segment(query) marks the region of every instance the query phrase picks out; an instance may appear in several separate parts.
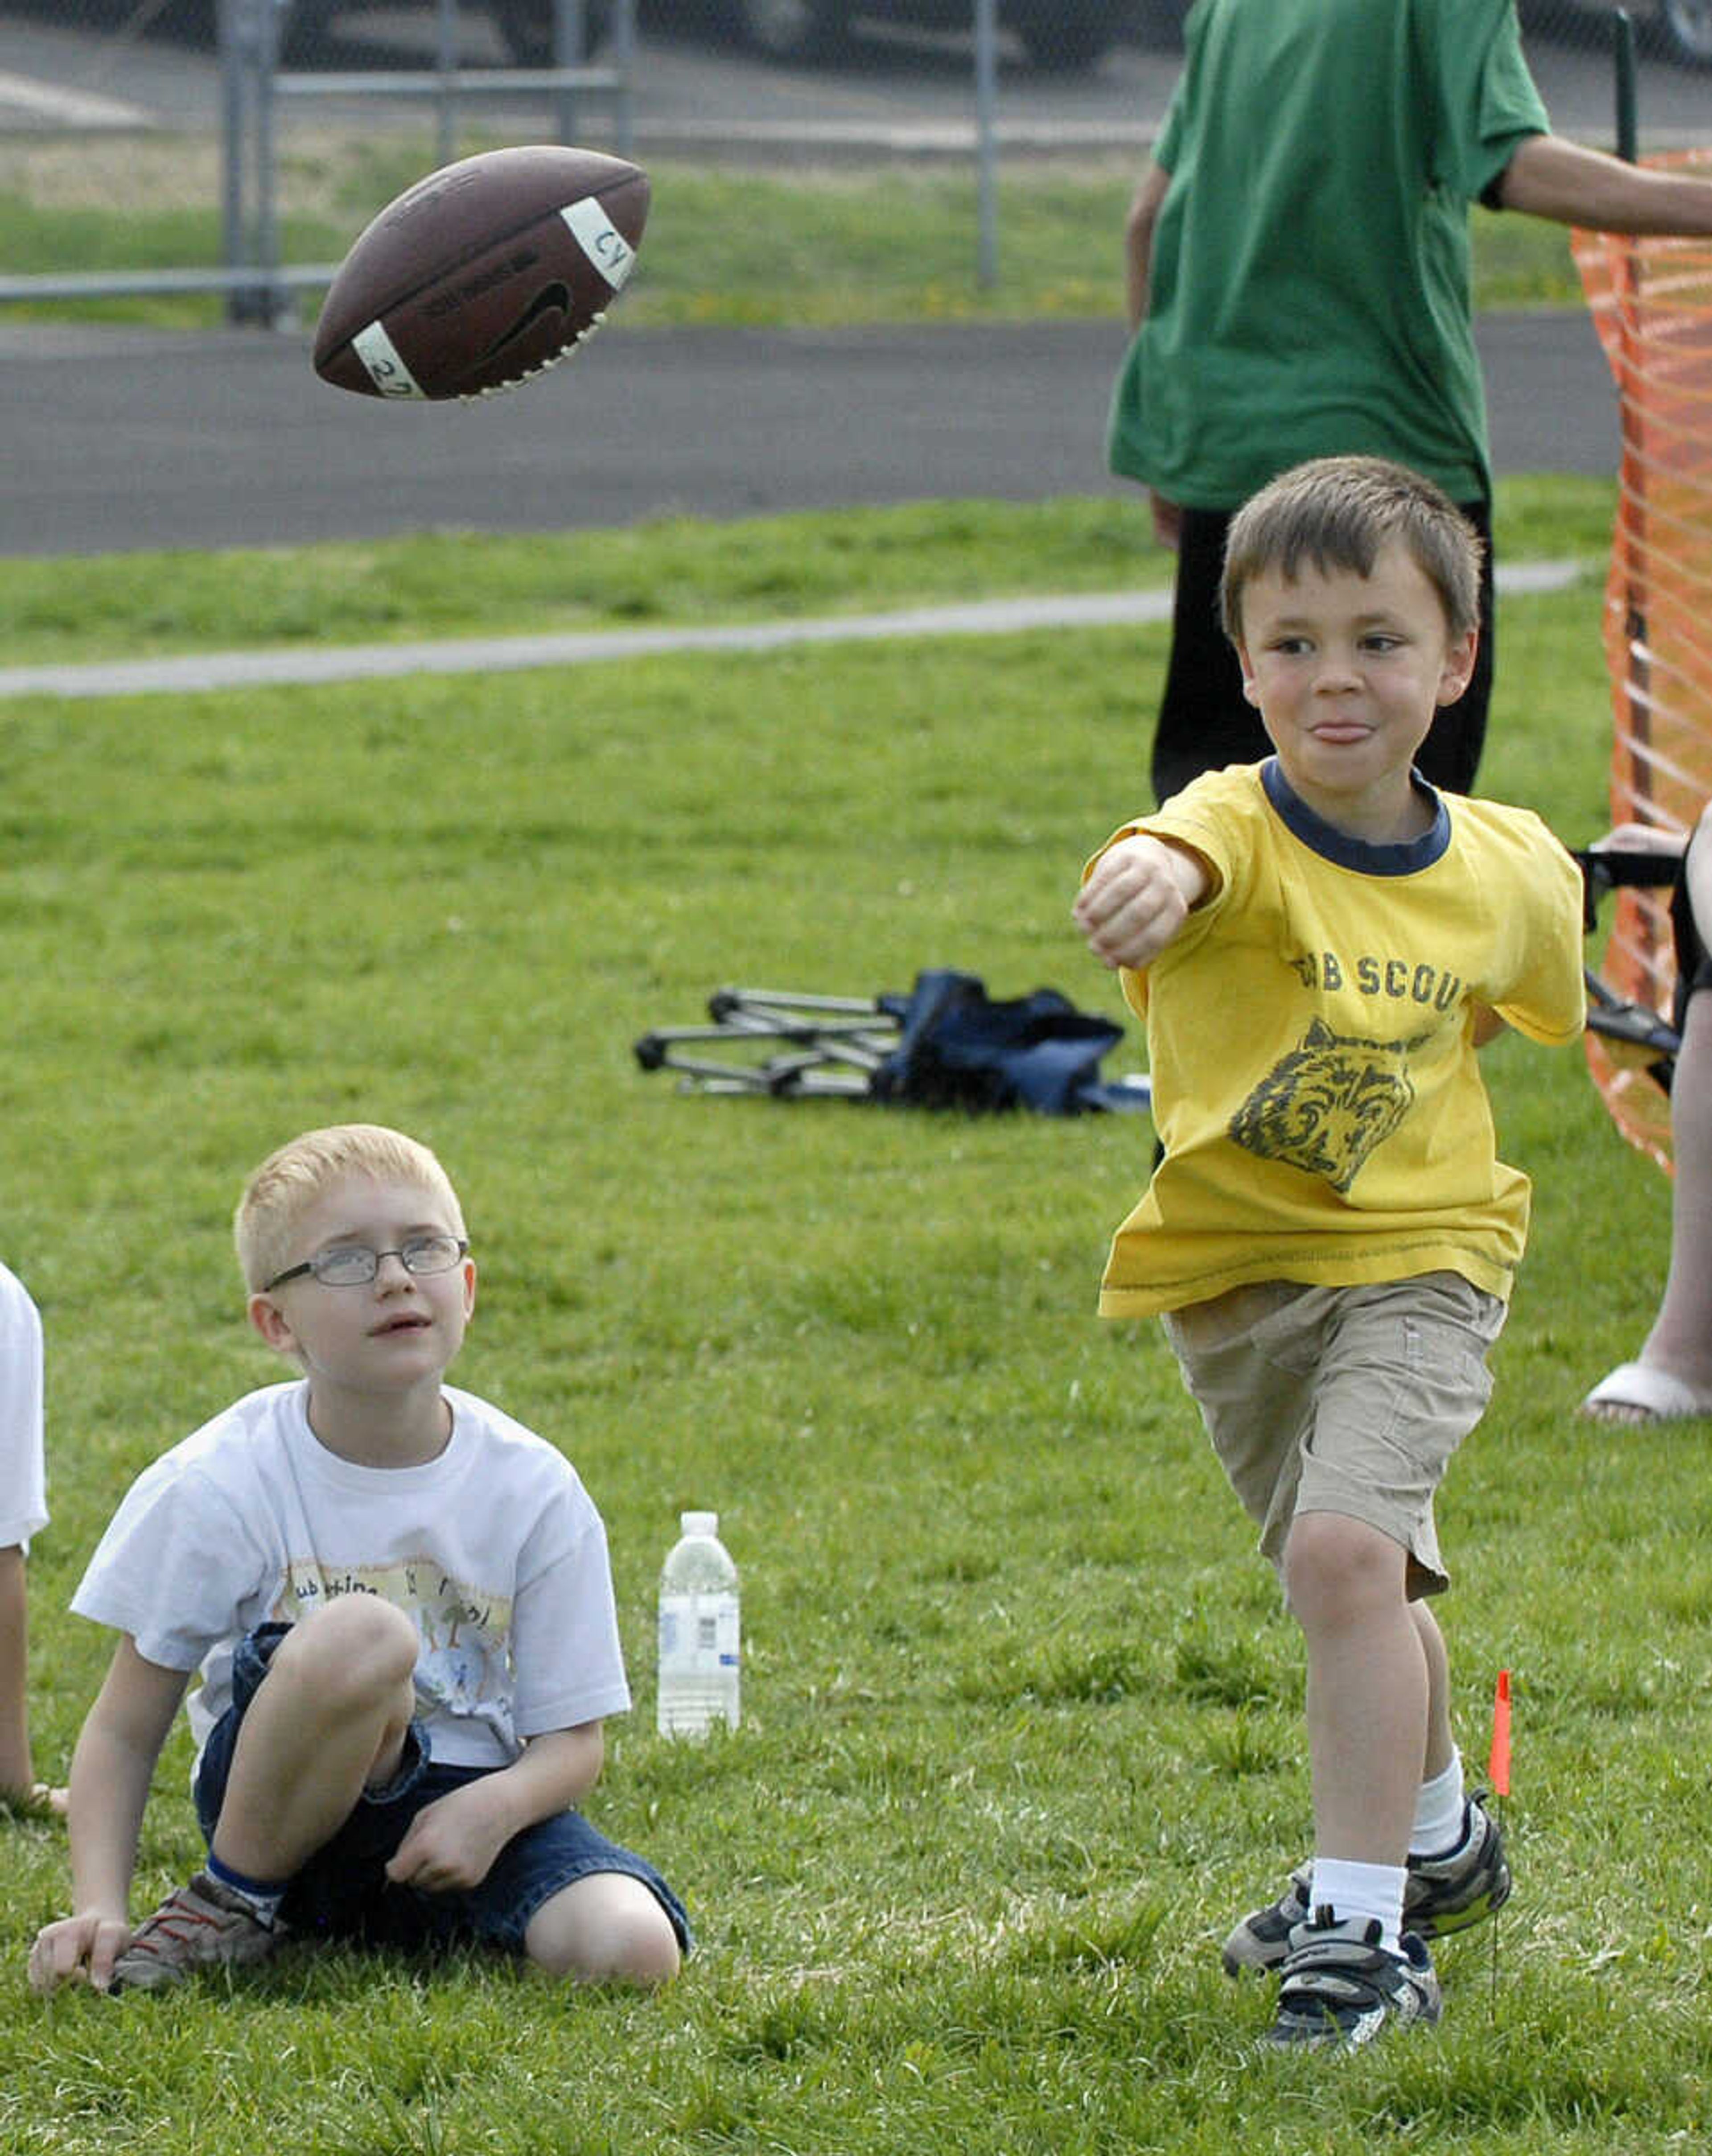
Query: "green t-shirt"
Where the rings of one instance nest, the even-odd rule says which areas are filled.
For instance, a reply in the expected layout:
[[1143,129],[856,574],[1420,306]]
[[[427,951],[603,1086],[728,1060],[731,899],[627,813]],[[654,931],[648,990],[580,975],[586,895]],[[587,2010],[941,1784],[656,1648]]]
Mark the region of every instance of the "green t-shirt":
[[1489,494],[1484,399],[1471,330],[1468,208],[1501,175],[1520,141],[1550,125],[1522,54],[1513,0],[1198,0],[1186,24],[1187,63],[1153,155],[1171,177],[1155,228],[1149,310],[1115,391],[1110,434],[1110,467],[1194,508],[1233,509],[1274,475],[1310,456],[1351,453],[1389,455],[1427,475],[1461,502]]

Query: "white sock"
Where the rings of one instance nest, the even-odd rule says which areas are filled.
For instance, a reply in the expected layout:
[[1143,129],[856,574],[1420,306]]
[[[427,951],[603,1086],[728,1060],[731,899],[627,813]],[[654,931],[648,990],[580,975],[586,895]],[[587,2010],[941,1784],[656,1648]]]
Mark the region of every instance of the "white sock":
[[1381,1945],[1393,1953],[1399,1952],[1402,1908],[1407,1873],[1404,1866],[1392,1866],[1315,1856],[1312,1866],[1309,1906],[1312,1913],[1329,1906],[1338,1922],[1377,1920],[1381,1928]]
[[1421,1784],[1410,1845],[1411,1855],[1438,1859],[1450,1854],[1463,1840],[1465,1831],[1463,1772],[1459,1753],[1453,1749],[1450,1763],[1439,1774]]

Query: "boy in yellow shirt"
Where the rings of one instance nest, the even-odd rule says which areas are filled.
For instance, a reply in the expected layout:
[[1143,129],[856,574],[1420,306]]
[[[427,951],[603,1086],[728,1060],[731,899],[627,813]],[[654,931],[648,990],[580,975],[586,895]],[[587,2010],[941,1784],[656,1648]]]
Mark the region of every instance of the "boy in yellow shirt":
[[1434,714],[1467,685],[1478,646],[1479,540],[1436,486],[1381,459],[1348,457],[1299,465],[1254,495],[1232,525],[1222,592],[1225,625],[1275,755],[1207,775],[1115,834],[1087,870],[1075,919],[1146,1024],[1161,1156],[1147,1191],[1115,1235],[1100,1294],[1103,1316],[1159,1315],[1222,1463],[1279,1572],[1306,1644],[1315,1853],[1279,1900],[1236,1927],[1225,1964],[1282,1971],[1274,2042],[1362,2044],[1391,2021],[1437,2020],[1440,1997],[1425,1939],[1489,1914],[1510,1887],[1497,1825],[1462,1786],[1443,1638],[1422,1599],[1447,1585],[1433,1522],[1433,1492],[1490,1394],[1484,1355],[1498,1333],[1526,1233],[1529,1183],[1500,1161],[1474,1050],[1506,1024],[1546,1045],[1573,1041],[1583,1027],[1580,879],[1570,856],[1530,812],[1433,792],[1413,767]]

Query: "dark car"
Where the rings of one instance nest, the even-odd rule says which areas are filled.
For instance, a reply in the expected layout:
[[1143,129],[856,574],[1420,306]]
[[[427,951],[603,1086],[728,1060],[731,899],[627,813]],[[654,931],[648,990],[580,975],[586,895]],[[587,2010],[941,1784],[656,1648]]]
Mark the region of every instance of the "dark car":
[[[752,49],[778,61],[812,61],[835,57],[864,25],[891,24],[966,33],[971,27],[975,0],[693,0],[698,17],[730,29]],[[1176,28],[1191,0],[997,0],[999,25],[1014,33],[1036,67],[1064,69],[1092,65],[1123,35],[1140,29]],[[322,61],[344,18],[355,18],[375,6],[377,0],[274,0],[279,52],[289,65]],[[479,0],[496,28],[507,59],[518,66],[546,66],[555,59],[556,0]],[[615,0],[583,0],[585,51],[592,55],[610,36]],[[215,0],[156,0],[157,12],[196,19],[202,28],[212,31]],[[688,0],[639,0],[638,14],[667,16]]]
[[[376,3],[374,0],[275,0],[275,19],[279,54],[290,65],[324,60],[330,37],[336,35],[341,18],[355,18]],[[521,66],[545,65],[551,57],[554,11],[553,0],[486,0],[485,12],[492,18],[511,60]],[[607,34],[611,13],[609,0],[591,0],[584,11],[587,41],[591,49]],[[181,11],[198,5],[198,0],[179,0]]]
[[[752,48],[777,60],[807,60],[832,57],[849,41],[854,24],[864,21],[967,31],[973,16],[972,0],[710,0],[709,12],[731,24]],[[1080,67],[1095,63],[1118,38],[1150,17],[1181,18],[1187,0],[997,0],[999,23],[1016,33],[1033,64],[1047,68]],[[543,64],[551,54],[554,0],[489,0],[512,57],[525,64]],[[598,44],[611,23],[611,0],[586,0],[585,21]]]

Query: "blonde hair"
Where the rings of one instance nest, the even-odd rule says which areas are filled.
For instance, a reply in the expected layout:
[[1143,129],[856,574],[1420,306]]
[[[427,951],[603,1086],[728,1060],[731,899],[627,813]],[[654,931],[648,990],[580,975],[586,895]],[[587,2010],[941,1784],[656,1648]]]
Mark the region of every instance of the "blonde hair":
[[254,1293],[293,1261],[292,1240],[305,1212],[336,1181],[351,1175],[418,1185],[447,1211],[447,1226],[461,1238],[465,1231],[462,1211],[449,1178],[436,1156],[423,1143],[392,1129],[372,1124],[349,1124],[315,1130],[295,1137],[269,1156],[249,1178],[234,1215],[234,1239],[247,1287]]
[[1369,578],[1381,547],[1393,538],[1400,542],[1438,593],[1453,639],[1478,627],[1483,542],[1463,515],[1436,485],[1405,467],[1376,457],[1347,456],[1315,459],[1295,467],[1265,485],[1238,511],[1229,527],[1220,593],[1222,625],[1233,644],[1243,636],[1242,595],[1248,583],[1271,571],[1294,583],[1305,558],[1323,575],[1334,569]]

